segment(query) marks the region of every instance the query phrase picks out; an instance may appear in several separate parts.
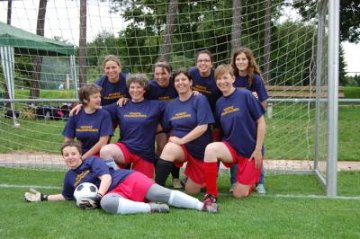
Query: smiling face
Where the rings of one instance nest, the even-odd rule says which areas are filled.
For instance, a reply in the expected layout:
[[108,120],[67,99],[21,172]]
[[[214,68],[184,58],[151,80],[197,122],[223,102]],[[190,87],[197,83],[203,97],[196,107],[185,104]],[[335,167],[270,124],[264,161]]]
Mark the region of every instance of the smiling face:
[[191,86],[192,88],[192,81],[183,73],[179,73],[181,74],[177,74],[174,79],[174,85],[179,95],[185,95],[189,93],[192,93]]
[[169,72],[164,68],[166,67],[157,66],[154,70],[154,77],[156,81],[159,85],[161,87],[167,87],[169,85],[170,79],[170,72]]
[[62,155],[68,168],[71,169],[75,169],[79,167],[81,165],[82,161],[81,155],[77,147],[73,146],[67,146],[62,149]]
[[216,84],[217,86],[224,96],[227,96],[231,94],[235,89],[236,88],[232,85],[235,81],[235,77],[233,73],[232,67],[230,65],[220,64],[215,70],[215,78]]
[[144,100],[144,97],[145,91],[144,87],[137,82],[131,82],[129,86],[129,93],[133,102],[140,102]]
[[111,83],[116,83],[119,79],[119,75],[121,71],[121,67],[120,66],[117,62],[110,60],[104,64],[104,72],[105,74],[108,78]]
[[89,102],[85,104],[85,107],[87,107],[91,109],[99,109],[101,106],[101,95],[99,91],[98,93],[96,93],[90,94],[88,101]]
[[246,75],[249,67],[249,60],[245,53],[239,53],[235,58],[235,64],[240,74],[242,73]]
[[200,53],[197,57],[196,62],[196,66],[199,71],[201,76],[206,76],[210,75],[213,65],[210,54],[205,53]]

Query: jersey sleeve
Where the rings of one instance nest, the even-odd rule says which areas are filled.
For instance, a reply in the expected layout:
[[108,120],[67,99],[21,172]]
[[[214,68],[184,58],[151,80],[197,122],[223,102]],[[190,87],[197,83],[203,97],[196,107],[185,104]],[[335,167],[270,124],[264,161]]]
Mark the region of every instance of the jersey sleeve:
[[114,103],[107,105],[101,107],[109,113],[110,117],[112,120],[116,120],[117,118],[117,108],[120,107],[116,104],[118,103]]
[[64,128],[62,133],[64,137],[71,138],[75,138],[76,128],[76,121],[75,117],[76,117],[75,115],[70,117],[69,118]]
[[100,136],[109,136],[113,135],[112,120],[108,111],[104,110],[103,111],[103,118],[100,130]]
[[247,102],[250,113],[254,120],[258,120],[265,112],[265,111],[260,102],[260,101],[255,98],[256,97],[252,95],[250,91],[248,95],[247,93]]
[[258,96],[260,102],[262,102],[268,99],[269,98],[264,82],[260,76],[258,75],[256,75],[256,81],[255,90]]
[[212,111],[209,103],[205,96],[201,95],[198,95],[194,97],[196,97],[196,101],[195,105],[197,114],[198,125],[209,124],[215,123]]

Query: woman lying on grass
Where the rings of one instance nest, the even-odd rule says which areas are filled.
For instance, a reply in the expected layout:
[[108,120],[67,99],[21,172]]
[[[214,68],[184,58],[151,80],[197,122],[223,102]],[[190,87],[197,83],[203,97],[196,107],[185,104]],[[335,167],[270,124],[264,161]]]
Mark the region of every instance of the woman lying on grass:
[[[98,188],[98,194],[95,200],[83,200],[79,207],[86,208],[96,208],[100,206],[104,210],[109,213],[118,214],[150,213],[158,212],[159,213],[165,213],[169,212],[169,208],[168,204],[175,207],[192,209],[200,211],[208,211],[204,208],[204,204],[197,199],[182,192],[168,189],[157,184],[151,179],[139,172],[124,169],[116,170],[110,169],[101,158],[92,156],[83,161],[81,153],[81,143],[70,141],[63,144],[61,148],[61,152],[66,164],[69,169],[65,176],[63,189],[61,194],[46,195],[34,190],[25,193],[25,201],[30,202],[55,201],[74,200],[73,194],[75,189],[80,183],[87,182],[95,184]],[[144,202],[149,201],[149,203]]]

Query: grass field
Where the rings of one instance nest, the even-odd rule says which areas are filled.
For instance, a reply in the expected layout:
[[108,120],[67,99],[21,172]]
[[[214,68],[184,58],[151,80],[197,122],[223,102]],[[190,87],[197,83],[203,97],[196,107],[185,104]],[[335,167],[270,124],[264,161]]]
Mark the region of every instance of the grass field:
[[[0,238],[137,238],[360,238],[360,203],[359,199],[327,199],[322,197],[323,191],[317,180],[312,176],[280,175],[271,175],[267,177],[268,193],[265,197],[254,194],[248,198],[240,200],[234,199],[227,193],[228,187],[228,175],[222,174],[219,178],[220,194],[219,198],[220,212],[215,214],[172,208],[170,214],[143,214],[123,216],[119,215],[109,215],[100,210],[94,210],[84,211],[77,208],[73,202],[47,202],[30,204],[24,202],[23,195],[30,185],[55,186],[61,188],[63,172],[53,171],[31,170],[0,168],[0,177],[1,185],[10,184],[19,187],[1,187],[0,203]],[[359,181],[360,172],[339,173],[339,183],[347,186],[342,189],[341,195],[360,195]],[[58,193],[60,189],[44,189],[40,190],[45,193]],[[197,196],[201,198],[202,194]]]
[[[310,160],[314,158],[314,109],[305,105],[279,105],[274,105],[274,113],[272,119],[266,119],[267,123],[267,131],[265,143],[266,151],[266,158],[271,159],[295,159],[300,160],[305,159]],[[16,128],[12,127],[12,120],[8,119],[0,118],[0,153],[17,151],[34,152],[36,151],[54,153],[58,153],[59,145],[64,141],[61,133],[66,121],[42,120],[36,120],[20,119],[21,128]],[[359,153],[360,143],[360,105],[351,105],[349,106],[341,106],[339,110],[339,160],[343,160],[360,161]],[[326,135],[327,127],[321,132],[322,146],[323,150],[326,150]],[[118,131],[117,135],[113,137],[113,141],[118,140]]]

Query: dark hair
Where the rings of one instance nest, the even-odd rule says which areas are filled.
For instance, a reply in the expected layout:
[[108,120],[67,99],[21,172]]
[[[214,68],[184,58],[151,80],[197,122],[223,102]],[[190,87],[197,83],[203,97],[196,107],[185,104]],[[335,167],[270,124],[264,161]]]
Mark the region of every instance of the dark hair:
[[236,58],[239,54],[244,53],[246,56],[249,62],[248,70],[247,71],[248,79],[248,83],[249,87],[252,85],[254,77],[254,73],[261,75],[259,67],[257,63],[254,55],[250,48],[243,47],[235,50],[232,57],[231,64],[233,68],[235,76],[237,76],[239,75],[239,71],[237,67],[236,66]]
[[90,99],[90,95],[101,92],[102,88],[99,86],[95,84],[89,84],[82,86],[79,91],[78,96],[79,94],[79,99],[82,104],[86,105]]
[[195,57],[195,61],[196,63],[200,54],[207,54],[209,56],[212,63],[214,62],[214,59],[212,54],[209,50],[206,49],[202,50],[196,53]]
[[109,55],[105,56],[105,57],[103,61],[102,66],[104,68],[105,68],[105,64],[109,61],[113,61],[116,62],[119,67],[123,67],[121,65],[121,63],[118,57],[114,55]]
[[82,146],[81,142],[72,140],[71,140],[69,141],[68,141],[62,144],[61,148],[60,149],[62,156],[63,154],[63,152],[64,148],[69,147],[73,147],[77,148],[77,149],[81,156],[82,154]]
[[172,79],[175,80],[175,77],[180,74],[184,74],[191,82],[192,80],[192,79],[191,75],[190,75],[188,70],[185,68],[181,68],[177,69],[174,73],[173,72]]
[[126,84],[128,89],[131,83],[137,83],[143,87],[146,91],[148,88],[148,81],[149,81],[147,76],[145,75],[147,74],[138,73],[134,73],[136,74],[128,74],[126,78]]
[[155,71],[155,68],[160,67],[164,69],[169,73],[171,74],[172,70],[172,68],[170,64],[168,62],[164,61],[159,61],[155,63],[153,67],[153,71]]

